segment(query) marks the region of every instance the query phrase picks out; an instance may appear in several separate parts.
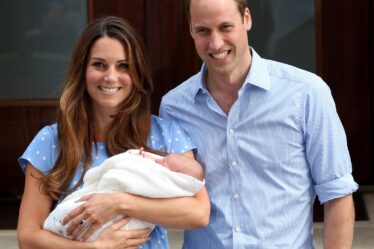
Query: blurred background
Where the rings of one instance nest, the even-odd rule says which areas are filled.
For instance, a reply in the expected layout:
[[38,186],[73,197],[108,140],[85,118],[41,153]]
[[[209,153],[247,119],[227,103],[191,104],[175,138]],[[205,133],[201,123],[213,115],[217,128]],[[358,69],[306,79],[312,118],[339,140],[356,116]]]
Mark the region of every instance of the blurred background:
[[[61,85],[65,75],[74,43],[85,25],[91,20],[104,15],[116,15],[124,18],[132,24],[143,39],[149,57],[155,88],[152,107],[153,113],[157,114],[161,96],[199,70],[202,63],[194,50],[193,42],[190,36],[183,1],[167,0],[33,0],[0,1],[0,29],[2,33],[0,41],[0,121],[0,201],[0,211],[5,218],[0,217],[0,229],[15,229],[19,202],[23,192],[24,176],[18,165],[17,160],[38,130],[45,125],[55,122],[57,101]],[[355,180],[362,186],[359,192],[372,193],[374,184],[373,146],[374,70],[374,2],[370,0],[281,0],[247,0],[253,19],[252,30],[248,33],[250,45],[263,57],[294,65],[317,74],[323,78],[330,87],[341,119],[346,131]],[[362,197],[356,197],[365,213],[370,205],[365,204]]]

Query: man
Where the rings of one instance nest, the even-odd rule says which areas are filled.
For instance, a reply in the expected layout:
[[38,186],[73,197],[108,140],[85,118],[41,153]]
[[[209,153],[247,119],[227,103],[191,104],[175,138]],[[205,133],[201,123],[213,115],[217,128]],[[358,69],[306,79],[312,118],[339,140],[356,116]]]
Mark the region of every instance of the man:
[[312,229],[312,207],[316,194],[324,207],[324,248],[351,248],[354,224],[354,210],[351,194],[359,188],[351,176],[351,165],[344,130],[337,114],[329,88],[318,76],[285,64],[263,59],[248,44],[247,32],[251,29],[252,22],[250,13],[245,0],[189,0],[187,4],[191,33],[197,52],[204,62],[201,71],[167,94],[163,99],[160,111],[162,116],[174,118],[190,135],[198,149],[197,158],[203,165],[206,183],[212,206],[209,227],[185,232],[184,249],[257,248],[269,249],[278,248],[314,248]]

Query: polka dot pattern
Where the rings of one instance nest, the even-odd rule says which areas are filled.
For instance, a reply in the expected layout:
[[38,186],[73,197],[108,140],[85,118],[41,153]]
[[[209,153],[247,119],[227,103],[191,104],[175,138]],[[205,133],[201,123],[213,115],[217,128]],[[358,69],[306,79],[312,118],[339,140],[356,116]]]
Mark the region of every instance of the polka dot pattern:
[[[20,165],[23,171],[25,171],[26,165],[29,162],[37,169],[44,173],[48,173],[53,167],[57,159],[59,149],[57,135],[57,124],[44,127],[35,137],[19,160]],[[152,148],[170,153],[183,153],[196,148],[192,143],[190,139],[187,135],[175,122],[165,119],[160,118],[156,116],[152,116],[151,131],[147,142]],[[151,240],[149,241],[140,248],[144,249],[169,249],[166,229],[160,226],[158,226],[151,232]],[[97,142],[93,149],[92,153],[94,160],[91,167],[98,167],[108,156],[106,150],[106,143],[102,142]],[[81,162],[77,167],[76,173],[70,185],[71,188],[78,182],[83,171],[83,163]]]

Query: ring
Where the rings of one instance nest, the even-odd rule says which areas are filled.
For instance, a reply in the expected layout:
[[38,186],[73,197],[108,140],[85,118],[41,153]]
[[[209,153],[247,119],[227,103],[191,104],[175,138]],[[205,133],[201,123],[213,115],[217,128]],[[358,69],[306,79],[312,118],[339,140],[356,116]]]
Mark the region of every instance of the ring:
[[84,220],[83,218],[81,221],[80,219],[79,225],[80,227],[84,227],[86,222],[85,218]]

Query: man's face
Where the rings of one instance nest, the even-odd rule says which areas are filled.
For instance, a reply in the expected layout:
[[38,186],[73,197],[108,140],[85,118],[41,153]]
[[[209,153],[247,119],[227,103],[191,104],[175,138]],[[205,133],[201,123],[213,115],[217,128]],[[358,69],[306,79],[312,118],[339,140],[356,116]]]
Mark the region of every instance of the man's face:
[[202,60],[207,64],[209,70],[224,73],[229,73],[239,67],[248,67],[250,60],[247,53],[249,53],[247,33],[251,27],[251,16],[247,8],[243,18],[240,14],[237,6],[234,0],[192,0],[190,8],[191,19],[190,30],[197,51]]

